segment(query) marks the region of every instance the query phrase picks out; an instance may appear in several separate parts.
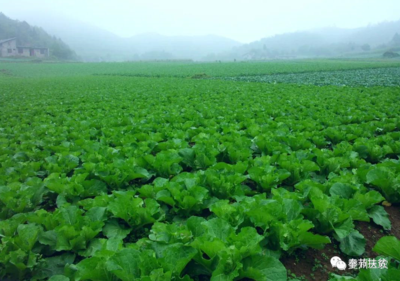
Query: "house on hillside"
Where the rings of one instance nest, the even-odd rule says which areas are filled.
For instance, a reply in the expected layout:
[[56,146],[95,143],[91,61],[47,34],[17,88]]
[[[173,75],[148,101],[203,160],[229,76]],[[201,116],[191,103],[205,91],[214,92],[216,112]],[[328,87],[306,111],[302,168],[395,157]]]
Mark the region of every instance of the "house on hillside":
[[0,57],[36,57],[41,58],[48,57],[49,55],[49,49],[47,48],[35,47],[31,47],[17,46],[16,38],[8,38],[10,39],[0,40]]

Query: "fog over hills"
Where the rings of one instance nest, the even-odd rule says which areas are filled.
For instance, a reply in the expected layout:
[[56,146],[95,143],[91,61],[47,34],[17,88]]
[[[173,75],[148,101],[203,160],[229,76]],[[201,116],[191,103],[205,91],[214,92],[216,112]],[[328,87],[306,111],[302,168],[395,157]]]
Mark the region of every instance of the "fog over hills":
[[189,59],[200,60],[208,55],[227,51],[242,44],[234,40],[215,35],[195,36],[164,36],[157,33],[146,33],[127,38],[120,37],[108,31],[86,23],[60,15],[43,13],[43,14],[33,13],[35,14],[23,14],[19,20],[24,20],[33,25],[39,26],[46,30],[49,34],[59,37],[63,40],[85,61],[117,61],[138,60],[171,59]]
[[195,36],[165,36],[155,33],[147,33],[134,36],[125,40],[137,53],[142,54],[141,56],[145,58],[159,57],[166,56],[169,54],[171,59],[191,59],[200,60],[208,55],[220,53],[241,45],[239,42],[230,39],[215,35]]
[[126,38],[117,35],[111,32],[81,21],[59,14],[51,14],[43,12],[27,13],[21,12],[16,19],[27,22],[32,25],[41,27],[50,34],[60,38],[73,49],[83,61],[117,61],[150,60],[188,59],[197,60],[233,60],[291,58],[326,57],[332,57],[345,56],[360,53],[368,54],[376,50],[382,50],[400,47],[393,40],[396,33],[400,34],[400,20],[392,22],[385,22],[360,28],[349,29],[330,27],[279,34],[246,44],[241,43],[231,39],[216,35],[192,36],[166,36],[154,32],[141,34]]
[[50,59],[67,60],[76,60],[77,57],[74,51],[64,42],[58,38],[54,36],[50,36],[45,30],[40,27],[30,25],[24,21],[13,20],[9,18],[0,11],[0,40],[3,40],[12,38],[16,38],[16,42],[17,46],[30,47],[37,47],[48,48],[50,52]]
[[349,56],[361,52],[370,53],[376,50],[389,50],[394,49],[396,52],[399,47],[398,43],[393,41],[396,34],[400,34],[400,20],[392,22],[385,22],[378,24],[360,28],[352,29],[347,29],[332,27],[281,34],[266,38],[247,44],[241,46],[229,54],[228,57],[244,57],[248,59],[262,59],[286,57],[326,57]]

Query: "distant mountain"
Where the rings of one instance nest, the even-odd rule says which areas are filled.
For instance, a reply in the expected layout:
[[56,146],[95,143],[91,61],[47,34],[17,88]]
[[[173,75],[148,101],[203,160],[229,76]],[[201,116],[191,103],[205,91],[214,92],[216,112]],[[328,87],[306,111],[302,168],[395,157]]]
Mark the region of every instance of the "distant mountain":
[[173,57],[179,59],[192,59],[199,60],[208,55],[224,52],[241,45],[239,42],[223,37],[214,35],[196,36],[165,36],[155,33],[148,33],[142,34],[130,38],[126,40],[127,44],[131,46],[140,54],[147,56],[153,52],[164,52],[171,55]]
[[236,57],[248,59],[259,59],[305,57],[334,57],[352,54],[362,52],[369,52],[377,48],[388,48],[393,46],[394,38],[396,33],[400,34],[400,20],[393,22],[385,22],[378,24],[360,28],[352,29],[346,29],[333,27],[282,34],[266,38],[247,44],[241,46],[233,50],[229,55],[230,58]]
[[75,53],[61,40],[53,36],[51,36],[45,31],[42,28],[34,26],[30,26],[27,22],[23,21],[19,21],[10,19],[0,12],[0,40],[5,39],[17,37],[17,45],[21,46],[34,47],[44,47],[50,49],[50,54],[54,57],[60,59],[73,60],[77,58]]
[[74,49],[81,58],[86,61],[115,61],[138,60],[169,59],[189,59],[200,60],[206,56],[231,50],[232,48],[242,45],[239,42],[226,38],[214,35],[198,36],[165,36],[155,33],[149,33],[141,34],[128,38],[123,38],[118,36],[113,33],[86,23],[57,14],[50,14],[38,11],[38,12],[26,14],[20,13],[19,17],[23,17],[28,22],[42,27],[51,34],[59,37]]
[[400,33],[400,20],[392,22],[385,22],[378,24],[356,29],[354,29],[352,33],[346,38],[347,41],[351,41],[357,44],[370,44],[372,48],[380,45],[387,43],[391,41],[396,33]]
[[71,20],[62,15],[47,13],[43,11],[25,12],[22,9],[18,16],[18,18],[25,20],[30,23],[42,27],[50,34],[60,38],[75,50],[75,51],[83,61],[92,61],[105,60],[106,58],[118,60],[127,53],[128,48],[121,43],[122,40],[116,35],[112,33],[82,22],[75,20]]
[[155,33],[146,33],[127,38],[123,38],[110,32],[87,23],[58,14],[49,14],[44,11],[26,12],[20,11],[17,17],[30,23],[42,27],[50,34],[60,38],[75,50],[78,55],[85,61],[119,61],[142,60],[182,59],[205,60],[237,60],[247,59],[252,60],[286,58],[340,57],[352,56],[360,54],[367,56],[372,53],[379,57],[381,52],[396,47],[399,39],[395,39],[395,33],[400,34],[400,21],[382,23],[354,29],[331,27],[281,34],[266,38],[247,44],[242,44],[234,40],[215,35],[197,36],[166,36]]

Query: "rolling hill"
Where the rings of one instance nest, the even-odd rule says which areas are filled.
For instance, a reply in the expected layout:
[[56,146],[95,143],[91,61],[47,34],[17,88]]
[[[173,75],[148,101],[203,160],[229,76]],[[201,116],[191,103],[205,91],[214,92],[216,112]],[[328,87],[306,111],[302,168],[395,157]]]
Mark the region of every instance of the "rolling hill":
[[68,45],[64,43],[61,39],[49,35],[46,31],[39,27],[29,25],[27,22],[23,21],[13,20],[9,18],[0,12],[0,40],[10,38],[17,37],[17,45],[28,46],[45,47],[50,49],[50,54],[52,54],[53,59],[73,60],[78,59],[74,51],[70,49]]
[[388,49],[395,48],[398,43],[394,42],[395,35],[400,33],[400,20],[392,22],[385,22],[360,28],[352,29],[347,29],[331,27],[312,30],[281,34],[271,37],[266,38],[247,44],[241,46],[230,53],[230,57],[242,57],[250,59],[261,59],[289,57],[327,57],[350,56],[354,54],[373,52],[378,49],[383,51]]
[[85,61],[116,61],[139,60],[174,59],[189,59],[200,60],[207,55],[211,55],[228,51],[242,44],[238,42],[224,37],[214,35],[198,36],[166,36],[155,33],[149,33],[141,34],[128,38],[124,38],[116,35],[108,31],[78,20],[70,18],[60,14],[51,14],[38,11],[34,13],[22,13],[17,17],[25,20],[30,23],[41,27],[51,34],[60,38],[75,50],[78,55]]

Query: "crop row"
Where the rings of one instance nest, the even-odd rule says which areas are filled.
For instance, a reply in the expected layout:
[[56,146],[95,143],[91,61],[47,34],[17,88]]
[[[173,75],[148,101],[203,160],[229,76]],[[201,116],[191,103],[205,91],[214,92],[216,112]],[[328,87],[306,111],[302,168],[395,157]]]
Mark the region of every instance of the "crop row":
[[348,86],[350,87],[363,86],[369,87],[374,86],[400,86],[400,81],[398,78],[400,75],[400,68],[396,67],[391,68],[358,69],[349,70],[329,71],[324,71],[304,73],[296,73],[274,74],[259,76],[241,76],[227,77],[223,79],[228,80],[250,82],[277,83],[302,84],[317,85],[325,85]]
[[[274,85],[203,80],[195,83],[191,80],[112,77],[85,77],[81,78],[39,79],[21,84],[15,78],[1,83],[9,89],[3,94],[0,129],[0,277],[22,280],[206,280],[286,280],[286,269],[278,259],[298,249],[319,248],[335,240],[345,255],[356,257],[364,254],[366,242],[364,236],[355,229],[355,221],[372,221],[389,233],[392,225],[381,203],[386,200],[393,203],[400,202],[400,164],[398,158],[400,147],[398,88],[351,88]],[[378,244],[378,252],[396,259],[397,255]]]
[[6,76],[7,78],[18,77],[50,78],[61,77],[79,77],[90,76],[94,74],[101,75],[115,75],[145,77],[195,77],[201,74],[211,77],[242,76],[263,75],[277,73],[296,73],[309,72],[332,71],[351,69],[379,68],[386,67],[398,67],[400,63],[396,61],[385,60],[381,61],[346,60],[322,59],[318,60],[279,61],[259,62],[205,62],[201,63],[195,62],[137,62],[115,63],[10,63],[0,62],[0,76]]

